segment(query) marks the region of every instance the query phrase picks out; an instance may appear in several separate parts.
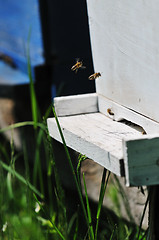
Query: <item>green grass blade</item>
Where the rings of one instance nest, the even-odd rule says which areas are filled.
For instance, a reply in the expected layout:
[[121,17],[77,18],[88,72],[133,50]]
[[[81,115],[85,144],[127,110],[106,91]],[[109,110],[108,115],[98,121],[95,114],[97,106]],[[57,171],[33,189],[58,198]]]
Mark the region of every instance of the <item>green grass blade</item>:
[[143,220],[146,212],[146,209],[148,205],[150,198],[150,192],[149,190],[148,194],[145,204],[143,212],[140,223],[139,228],[137,239],[138,240],[139,240],[140,235],[142,227]]
[[33,79],[31,69],[30,54],[29,50],[29,46],[31,34],[31,28],[28,35],[27,48],[27,60],[28,74],[30,82],[30,91],[31,103],[32,115],[33,121],[35,125],[35,129],[37,128],[38,116],[38,109],[37,100],[34,87]]
[[49,117],[52,112],[52,104],[50,104],[50,105],[47,109],[43,117],[43,121],[46,122],[47,118]]
[[115,231],[117,227],[116,225],[115,225],[111,235],[109,240],[113,240],[113,238]]
[[30,181],[30,175],[29,162],[27,150],[27,149],[24,139],[23,142],[23,153],[24,159],[25,173],[25,178],[28,180],[26,181]]
[[80,154],[79,154],[78,158],[77,171],[77,177],[79,185],[81,186],[81,172],[80,174],[81,164],[82,162],[88,158],[84,155]]
[[100,214],[102,206],[105,193],[108,182],[110,176],[110,172],[108,172],[107,180],[106,177],[107,170],[104,168],[103,170],[103,174],[101,184],[101,186],[99,198],[97,210],[96,221],[95,236],[95,240],[97,240],[98,229]]
[[127,214],[131,222],[135,223],[134,217],[133,216],[131,212],[131,208],[127,197],[123,188],[117,176],[115,175],[114,174],[115,184],[116,186],[117,184],[118,190],[121,196],[124,203],[124,206]]
[[62,193],[57,193],[56,189],[54,190],[55,194],[58,208],[58,216],[60,224],[63,226],[63,233],[64,231],[66,236],[67,235],[68,229],[68,225],[66,213],[66,207],[64,202],[64,198],[63,194],[65,193],[60,194]]
[[0,144],[0,154],[1,158],[5,159],[9,164],[10,161],[10,157],[5,147],[6,146],[4,146]]
[[[10,199],[13,199],[14,197],[12,186],[12,176],[10,172],[8,172],[6,181],[7,181],[8,194],[9,194]],[[11,152],[11,156],[10,165],[13,170],[15,169],[15,162],[14,151],[13,136],[13,129],[12,131],[10,144]]]
[[8,165],[1,161],[0,160],[0,165],[7,171],[13,175],[24,184],[28,186],[29,188],[41,198],[43,199],[44,197],[35,187],[22,176],[14,170],[9,166]]
[[79,207],[78,205],[77,215],[75,228],[73,238],[73,240],[77,240],[78,235],[79,223]]
[[34,197],[36,201],[39,205],[40,207],[43,211],[52,225],[53,227],[61,238],[61,239],[65,240],[65,238],[60,231],[56,226],[52,220],[50,218],[48,214],[46,214],[46,212],[43,207],[41,203],[39,202],[35,194],[33,194]]
[[12,177],[10,172],[8,172],[6,182],[7,180],[7,187],[10,200],[11,199],[15,198],[14,197],[12,186]]
[[[51,136],[50,138],[49,134],[47,130],[47,138],[45,139],[46,141],[46,151],[50,153],[48,158],[49,158],[47,162],[48,168],[48,178],[52,177],[51,176],[52,170],[53,170],[56,186],[55,194],[57,199],[56,198],[59,209],[60,214],[62,211],[63,213],[63,218],[65,229],[67,228],[67,221],[66,210],[65,197],[65,193],[62,186],[61,182],[56,165],[53,146],[52,147],[51,140]],[[52,191],[52,189],[49,189],[49,191]],[[48,148],[48,151],[47,150]]]
[[40,158],[40,148],[43,138],[44,131],[41,128],[37,134],[36,139],[35,156],[34,164],[33,173],[33,180],[34,186],[37,186],[37,180],[39,180],[41,192],[44,193],[44,189],[43,180],[42,170]]
[[94,233],[92,223],[91,213],[90,209],[88,196],[87,191],[85,179],[84,174],[83,172],[83,180],[85,193],[86,201],[87,211],[89,223],[89,229],[90,235],[92,240],[94,240]]
[[[27,126],[35,126],[35,123],[32,121],[27,121],[25,122],[21,122],[13,124],[10,125],[4,128],[0,129],[0,133],[1,133],[17,128]],[[46,131],[46,126],[42,123],[36,123],[36,126],[39,127],[45,131]]]
[[69,164],[70,167],[73,175],[74,180],[76,185],[77,191],[79,195],[80,200],[82,207],[85,219],[88,226],[89,228],[89,224],[86,211],[84,203],[82,194],[80,186],[79,186],[77,178],[75,172],[71,159],[66,143],[61,129],[56,113],[54,107],[52,108],[53,110],[54,116],[56,121],[59,132],[63,143],[66,154]]
[[43,140],[45,153],[46,159],[47,175],[48,194],[48,202],[50,203],[49,206],[50,210],[50,214],[53,214],[53,208],[54,210],[53,205],[54,207],[53,200],[54,196],[53,195],[53,191],[52,191],[54,183],[53,184],[52,175],[52,171],[54,158],[51,156],[54,154],[51,154],[53,150],[51,145],[49,141],[48,140],[49,136],[50,138],[49,134],[46,134],[46,136],[43,135]]
[[78,218],[77,213],[76,211],[71,218],[68,225],[68,231],[67,229],[68,233],[69,235],[71,231],[74,223],[77,218]]

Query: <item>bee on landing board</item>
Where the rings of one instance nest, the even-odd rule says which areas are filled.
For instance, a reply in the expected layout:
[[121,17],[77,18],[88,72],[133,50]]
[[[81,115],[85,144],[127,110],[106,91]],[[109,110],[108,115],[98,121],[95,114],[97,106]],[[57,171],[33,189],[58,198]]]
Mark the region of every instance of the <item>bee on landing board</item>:
[[86,68],[87,67],[83,66],[83,62],[81,60],[80,62],[78,58],[76,61],[76,64],[72,66],[71,70],[76,72],[77,74],[78,69],[82,68]]
[[110,108],[108,108],[107,111],[108,114],[113,116],[114,114]]
[[102,75],[101,74],[100,72],[97,73],[93,73],[95,74],[90,75],[88,79],[90,80],[94,80]]

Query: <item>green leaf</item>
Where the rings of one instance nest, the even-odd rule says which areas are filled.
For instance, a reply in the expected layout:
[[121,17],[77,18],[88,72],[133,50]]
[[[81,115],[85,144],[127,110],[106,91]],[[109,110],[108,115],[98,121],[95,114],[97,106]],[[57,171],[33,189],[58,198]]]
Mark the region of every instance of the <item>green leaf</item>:
[[0,160],[0,165],[7,171],[14,176],[24,184],[26,185],[35,193],[41,198],[45,198],[44,197],[35,187],[22,176],[14,170],[9,166],[3,162],[1,161]]
[[94,233],[92,223],[91,213],[90,209],[88,196],[87,191],[85,179],[84,174],[83,172],[83,180],[85,193],[86,199],[87,212],[88,216],[89,224],[89,228],[91,239],[94,240]]
[[103,174],[101,184],[101,186],[99,198],[97,210],[96,221],[95,237],[95,240],[97,240],[98,227],[99,223],[99,219],[102,206],[105,193],[108,182],[110,176],[110,172],[108,172],[108,175],[106,179],[106,175],[107,171],[104,167],[103,172]]
[[30,82],[30,89],[31,103],[32,115],[33,121],[35,125],[34,126],[35,130],[37,128],[38,116],[38,107],[36,95],[34,87],[34,85],[31,69],[30,54],[29,50],[29,46],[31,35],[31,28],[28,35],[27,48],[27,60],[28,70],[28,74]]

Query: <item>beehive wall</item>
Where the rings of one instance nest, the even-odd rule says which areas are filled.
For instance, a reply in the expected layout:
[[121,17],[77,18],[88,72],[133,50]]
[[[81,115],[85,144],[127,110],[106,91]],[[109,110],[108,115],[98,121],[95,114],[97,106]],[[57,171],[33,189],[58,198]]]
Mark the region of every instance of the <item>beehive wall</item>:
[[159,113],[158,109],[159,95],[159,39],[159,2],[156,0],[152,1],[146,0],[100,0],[100,2],[96,0],[87,0],[91,42],[92,46],[92,50],[95,72],[101,72],[102,76],[96,80],[96,92],[122,105],[159,122]]

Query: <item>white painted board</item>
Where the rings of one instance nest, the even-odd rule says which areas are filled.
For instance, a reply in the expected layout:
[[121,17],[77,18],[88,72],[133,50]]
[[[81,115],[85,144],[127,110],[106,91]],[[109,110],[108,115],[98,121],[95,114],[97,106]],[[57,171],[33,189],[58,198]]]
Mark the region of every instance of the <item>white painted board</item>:
[[123,140],[124,163],[125,168],[126,184],[128,186],[141,186],[146,185],[146,186],[159,184],[159,135],[151,135],[147,136],[143,136],[138,138],[134,138]]
[[89,94],[83,94],[67,96],[62,97],[58,97],[54,98],[54,104],[57,116],[66,116],[80,114],[89,113],[98,112],[98,98],[96,93],[93,93]]
[[[133,126],[134,123],[135,124],[141,127],[141,131],[146,133],[147,134],[159,134],[159,123],[138,113],[115,102],[101,95],[98,95],[98,106],[100,110],[100,112],[111,118],[113,120],[117,121],[126,120],[131,122]],[[109,114],[108,109],[110,109],[112,114],[113,115]]]
[[108,98],[121,105],[133,110],[159,122],[159,112],[158,108],[159,98],[159,28],[159,1],[155,0],[151,1],[147,0],[87,0],[92,50],[95,72],[101,72],[102,76],[96,80],[96,92]]
[[[108,117],[112,119],[112,120],[119,121],[123,119],[127,120],[142,127],[144,132],[144,130],[145,130],[147,134],[154,134],[159,133],[159,123],[144,116],[140,114],[113,101],[101,95],[94,93],[90,93],[92,94],[84,94],[68,96],[54,98],[54,104],[57,116],[69,116],[73,115],[97,112],[98,112],[100,108],[100,112],[104,114]],[[108,109],[112,111],[113,115],[108,114]]]
[[[107,169],[119,176],[123,175],[123,149],[122,140],[126,137],[141,136],[142,134],[136,130],[128,126],[118,122],[113,121],[104,115],[100,113],[92,113],[88,114],[84,114],[64,117],[58,117],[62,130],[67,146],[85,155],[89,158],[93,160],[103,166]],[[57,126],[56,122],[54,118],[49,118],[47,121],[49,133],[53,138],[61,142],[62,142]]]

